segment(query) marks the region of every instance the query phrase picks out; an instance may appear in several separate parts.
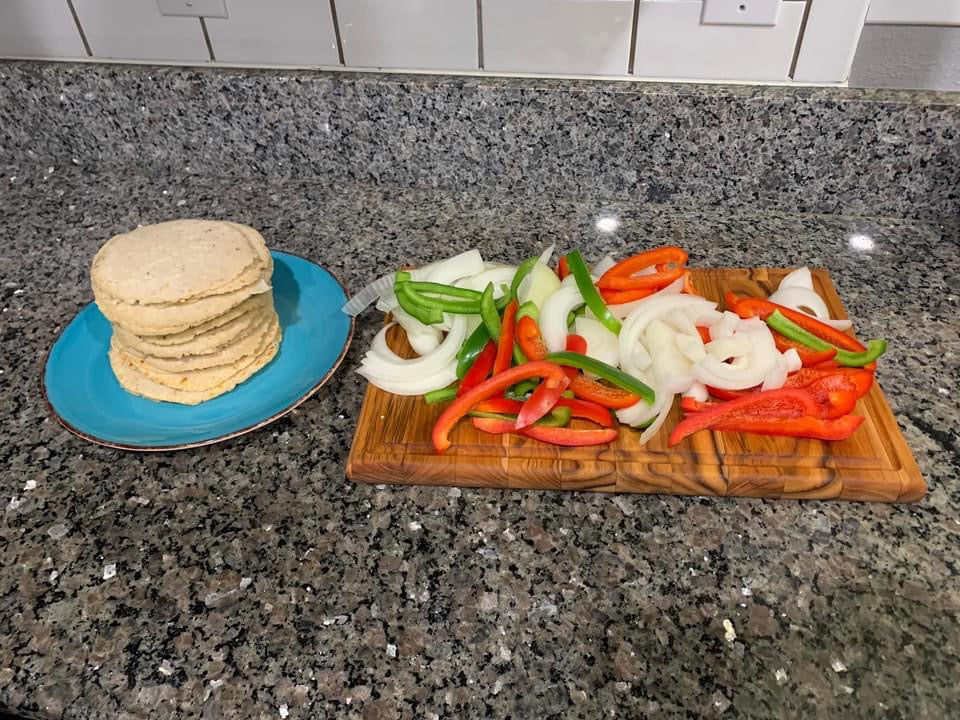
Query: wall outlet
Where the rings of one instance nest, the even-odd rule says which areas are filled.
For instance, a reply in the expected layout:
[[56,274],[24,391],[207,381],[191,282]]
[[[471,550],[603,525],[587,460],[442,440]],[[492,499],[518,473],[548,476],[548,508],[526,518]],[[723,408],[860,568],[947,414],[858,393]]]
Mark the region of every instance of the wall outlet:
[[228,18],[226,0],[156,0],[161,15],[168,16],[218,18]]
[[701,24],[745,25],[761,26],[776,26],[782,0],[704,0],[701,20]]

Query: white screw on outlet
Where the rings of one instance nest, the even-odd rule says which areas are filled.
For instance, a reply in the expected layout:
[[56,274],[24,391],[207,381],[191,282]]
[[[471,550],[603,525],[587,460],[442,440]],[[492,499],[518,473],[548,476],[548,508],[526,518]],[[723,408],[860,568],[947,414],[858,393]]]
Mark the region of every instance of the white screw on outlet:
[[156,0],[161,15],[167,16],[184,17],[228,18],[226,0]]
[[701,24],[747,25],[757,26],[772,26],[776,25],[782,0],[704,0],[701,18]]

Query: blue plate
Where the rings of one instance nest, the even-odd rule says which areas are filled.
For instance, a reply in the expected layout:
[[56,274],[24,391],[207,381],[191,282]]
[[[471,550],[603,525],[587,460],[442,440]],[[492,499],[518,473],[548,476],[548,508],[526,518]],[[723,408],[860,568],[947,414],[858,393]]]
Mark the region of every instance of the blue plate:
[[344,288],[328,271],[298,256],[274,251],[273,291],[283,335],[278,354],[264,369],[226,394],[194,406],[152,401],[129,393],[120,386],[111,369],[107,355],[112,327],[94,303],[85,306],[63,331],[48,355],[43,378],[44,394],[54,415],[66,429],[85,439],[110,447],[143,451],[158,451],[195,447],[231,438],[267,425],[305,401],[331,377],[343,359],[353,334],[354,320],[339,310],[346,300]]

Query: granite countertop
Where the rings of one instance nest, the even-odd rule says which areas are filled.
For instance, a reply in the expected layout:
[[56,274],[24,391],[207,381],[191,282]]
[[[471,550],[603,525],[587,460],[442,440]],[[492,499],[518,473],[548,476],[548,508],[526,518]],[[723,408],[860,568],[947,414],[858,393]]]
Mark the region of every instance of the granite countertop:
[[[651,204],[389,189],[283,180],[273,183],[179,175],[55,170],[0,182],[2,309],[0,484],[4,500],[0,542],[0,708],[42,718],[202,718],[757,717],[941,718],[960,705],[960,633],[958,444],[960,240],[957,225],[875,218],[669,208]],[[819,264],[828,267],[861,333],[892,341],[879,376],[931,490],[919,505],[816,503],[354,485],[343,473],[365,383],[352,371],[379,322],[367,315],[340,372],[313,400],[263,431],[215,446],[171,454],[137,455],[96,447],[67,434],[47,415],[37,382],[43,355],[65,323],[90,299],[86,268],[95,249],[112,234],[136,225],[181,216],[227,217],[259,227],[273,246],[325,263],[353,289],[384,269],[476,246],[492,258],[515,261],[551,241],[596,257],[678,237],[699,266]],[[604,234],[594,228],[599,214],[618,217],[619,230]]]

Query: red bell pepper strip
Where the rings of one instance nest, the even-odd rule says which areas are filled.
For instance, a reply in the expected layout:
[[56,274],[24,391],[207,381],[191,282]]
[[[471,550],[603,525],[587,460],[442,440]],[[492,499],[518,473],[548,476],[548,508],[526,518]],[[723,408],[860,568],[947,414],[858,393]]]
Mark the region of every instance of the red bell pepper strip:
[[643,252],[620,261],[604,273],[598,281],[597,285],[604,288],[606,282],[615,277],[629,277],[646,268],[657,265],[658,270],[663,271],[670,263],[680,266],[685,265],[689,254],[680,247],[667,246]]
[[807,314],[763,299],[751,297],[739,297],[731,292],[726,292],[725,297],[726,306],[742,318],[759,317],[764,320],[778,310],[787,318],[809,332],[827,342],[840,348],[855,353],[866,352],[867,348],[855,338],[826,324]]
[[805,390],[812,395],[820,407],[818,417],[828,419],[835,419],[848,414],[853,411],[857,400],[857,387],[849,377],[837,374],[824,377],[814,381]]
[[550,412],[557,403],[563,392],[571,382],[564,372],[559,378],[551,377],[545,377],[526,401],[524,401],[518,413],[515,426],[519,430],[532,425]]
[[709,328],[700,326],[697,326],[697,330],[700,337],[703,343],[706,344],[712,341]]
[[[608,409],[598,404],[583,400],[561,397],[557,402],[555,407],[561,407],[570,408],[572,417],[589,420],[604,427],[613,427],[613,419]],[[476,405],[472,410],[476,411],[510,415],[517,415],[521,409],[523,402],[506,398],[492,398]]]
[[720,422],[756,418],[769,421],[806,416],[816,416],[820,407],[808,391],[792,389],[782,389],[752,394],[719,404],[688,416],[675,427],[669,438],[669,445],[673,446],[688,436],[701,430],[712,428]]
[[516,329],[516,340],[521,350],[526,357],[530,361],[542,360],[549,351],[543,338],[536,320],[530,316],[524,316],[517,322]]
[[516,324],[515,320],[518,308],[517,300],[513,300],[506,307],[504,311],[495,359],[493,366],[493,374],[497,374],[509,368],[512,363]]
[[686,414],[699,412],[718,405],[718,403],[707,401],[705,402],[699,401],[692,397],[682,397],[679,404],[682,411]]
[[790,339],[771,329],[772,334],[777,348],[780,352],[785,352],[790,349],[795,349],[800,357],[803,367],[812,367],[824,362],[833,359],[838,351],[834,348],[822,351],[815,350],[797,341]]
[[474,387],[486,380],[494,366],[497,351],[497,347],[493,341],[488,341],[464,377],[457,392],[458,397],[462,396]]
[[432,431],[432,442],[438,454],[445,452],[450,446],[449,434],[453,427],[477,403],[503,393],[508,388],[524,380],[536,377],[550,380],[565,387],[567,379],[562,368],[555,364],[543,361],[535,361],[511,368],[482,382],[451,403],[440,416]]
[[570,446],[584,446],[606,444],[616,439],[619,432],[613,428],[605,429],[579,429],[544,427],[535,425],[519,430],[509,421],[490,418],[472,418],[472,423],[477,429],[492,434],[515,433],[555,445]]
[[793,418],[770,419],[764,418],[737,418],[721,422],[712,427],[712,430],[722,432],[743,432],[755,434],[810,438],[831,441],[845,440],[851,436],[864,421],[864,416],[846,415],[836,419],[825,419],[808,416]]
[[625,290],[658,290],[684,276],[688,272],[682,267],[678,267],[644,275],[623,275],[606,273],[601,279],[597,281],[597,286],[603,289],[627,291]]
[[570,271],[566,256],[560,256],[558,263],[557,276],[562,280],[570,274]]
[[656,291],[652,289],[622,290],[615,290],[600,288],[599,291],[602,298],[607,305],[617,305],[642,299],[652,294]]
[[[839,367],[825,368],[802,368],[798,371],[789,375],[783,387],[796,389],[808,387],[814,382],[823,378],[835,375],[843,375],[852,381],[856,389],[857,399],[861,398],[869,391],[875,379],[871,371],[860,368],[843,368]],[[759,392],[759,387],[743,390],[726,390],[708,386],[709,394],[720,400],[730,400]]]
[[587,341],[584,337],[577,334],[568,334],[566,341],[565,347],[567,351],[575,352],[581,354],[586,354],[588,347]]
[[608,386],[588,378],[579,373],[570,384],[570,389],[577,398],[589,401],[610,409],[623,409],[635,404],[640,400],[639,396],[621,389]]

